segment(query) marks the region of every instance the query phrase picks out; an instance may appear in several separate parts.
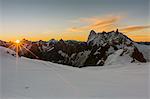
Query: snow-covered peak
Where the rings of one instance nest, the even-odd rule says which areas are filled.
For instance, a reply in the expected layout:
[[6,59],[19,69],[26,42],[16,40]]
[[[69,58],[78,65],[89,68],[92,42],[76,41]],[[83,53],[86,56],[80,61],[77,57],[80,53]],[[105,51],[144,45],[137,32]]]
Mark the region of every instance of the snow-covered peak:
[[100,46],[101,46],[105,43],[108,43],[109,45],[118,44],[131,44],[129,43],[134,42],[126,36],[119,32],[118,33],[118,28],[116,32],[114,31],[109,32],[105,33],[107,32],[96,33],[92,30],[90,33],[90,35],[89,35],[87,43],[90,45],[95,46],[95,45]]

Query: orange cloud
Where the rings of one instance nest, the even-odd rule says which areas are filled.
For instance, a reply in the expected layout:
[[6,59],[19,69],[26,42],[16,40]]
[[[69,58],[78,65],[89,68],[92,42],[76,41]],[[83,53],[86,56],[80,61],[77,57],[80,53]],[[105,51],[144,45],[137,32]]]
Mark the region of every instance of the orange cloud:
[[[88,35],[88,31],[93,30],[97,31],[98,32],[107,31],[105,32],[115,30],[118,28],[120,29],[118,30],[124,33],[126,33],[127,36],[132,37],[130,38],[136,41],[149,41],[150,39],[149,35],[147,35],[147,29],[149,29],[150,27],[150,25],[140,25],[128,26],[124,28],[120,28],[125,25],[122,23],[121,22],[122,18],[123,20],[123,16],[106,16],[104,17],[97,17],[81,18],[73,21],[73,22],[75,26],[72,27],[67,29],[67,33],[69,34],[73,34],[74,35],[78,33],[86,35],[87,36],[81,36],[85,39]],[[131,34],[128,33],[131,32],[135,32]],[[80,26],[77,26],[78,25]]]
[[117,27],[117,22],[121,21],[119,20],[122,19],[122,16],[106,16],[104,17],[98,17],[84,18],[79,19],[75,22],[77,22],[81,24],[85,24],[85,25],[77,27],[72,27],[66,30],[69,32],[83,32],[88,31],[93,29],[94,30],[99,32],[102,31],[106,31],[110,30],[110,27],[112,31],[112,29],[116,29]]
[[[85,32],[90,30],[94,30],[98,32],[105,31],[109,31],[114,30],[121,27],[122,24],[118,23],[122,20],[120,19],[123,19],[123,16],[107,16],[103,17],[97,17],[81,18],[73,21],[76,23],[79,23],[79,25],[84,24],[81,26],[74,26],[70,28],[67,29],[68,32]],[[118,29],[122,32],[127,32],[125,33],[130,32],[144,30],[150,28],[150,25],[140,26],[141,25],[136,25],[134,26],[129,26],[124,28]]]
[[125,28],[121,29],[119,29],[123,32],[129,32],[138,31],[146,29],[149,29],[150,28],[149,24],[148,26],[129,26]]

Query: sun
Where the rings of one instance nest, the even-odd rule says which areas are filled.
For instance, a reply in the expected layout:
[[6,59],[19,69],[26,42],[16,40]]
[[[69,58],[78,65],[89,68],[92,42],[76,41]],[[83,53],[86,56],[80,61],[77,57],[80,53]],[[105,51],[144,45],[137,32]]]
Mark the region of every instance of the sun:
[[20,40],[16,40],[15,43],[19,44],[20,42]]
[[16,56],[20,55],[19,54],[19,52],[23,52],[23,48],[24,49],[31,54],[36,58],[38,59],[40,58],[36,55],[34,53],[24,46],[24,44],[19,40],[15,40],[17,41],[13,41],[15,42],[11,44],[8,48],[13,49],[16,51]]

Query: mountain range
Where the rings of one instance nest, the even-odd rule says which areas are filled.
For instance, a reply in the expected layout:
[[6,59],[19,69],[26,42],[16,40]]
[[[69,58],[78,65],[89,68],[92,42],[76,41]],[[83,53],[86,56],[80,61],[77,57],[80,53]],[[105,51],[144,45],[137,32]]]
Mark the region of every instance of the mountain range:
[[[73,40],[59,40],[52,39],[48,41],[42,41],[42,40],[34,42],[23,39],[21,42],[21,47],[19,50],[19,56],[23,56],[29,58],[43,60],[61,64],[70,65],[76,67],[97,66],[101,66],[121,63],[122,64],[126,63],[141,62],[146,62],[150,60],[149,57],[149,47],[148,45],[144,45],[140,43],[135,42],[122,33],[118,31],[118,28],[116,31],[106,32],[97,33],[93,30],[91,30],[91,31],[88,38],[86,42],[77,41]],[[0,46],[6,47],[11,49],[15,51],[17,47],[10,47],[13,43],[14,42],[10,42],[0,41]]]

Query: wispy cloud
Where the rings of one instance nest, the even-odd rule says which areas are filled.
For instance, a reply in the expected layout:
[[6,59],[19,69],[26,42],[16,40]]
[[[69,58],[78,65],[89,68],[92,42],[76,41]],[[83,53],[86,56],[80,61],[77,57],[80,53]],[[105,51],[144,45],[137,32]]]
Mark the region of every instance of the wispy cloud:
[[117,27],[117,22],[119,22],[122,18],[122,16],[106,16],[104,17],[97,17],[83,18],[77,20],[75,21],[74,19],[74,22],[81,24],[85,24],[82,26],[75,26],[67,29],[67,31],[72,32],[85,32],[85,31],[93,29],[97,31],[106,31],[110,29],[110,28],[112,29]]
[[126,32],[141,31],[139,30],[149,29],[150,27],[150,25],[145,26],[147,25],[143,26],[130,26],[120,29],[121,31]]
[[116,16],[108,16],[100,17],[96,17],[82,18],[71,21],[72,23],[72,27],[69,27],[65,32],[72,35],[77,35],[82,34],[87,35],[82,37],[82,38],[86,39],[86,38],[88,35],[88,31],[93,30],[97,31],[98,32],[107,31],[105,32],[114,30],[119,29],[119,31],[120,31],[124,33],[128,36],[137,41],[149,41],[149,38],[147,34],[150,34],[148,33],[147,33],[150,28],[150,25],[124,25],[126,24],[125,17],[126,16],[118,16],[114,15]]
[[[122,22],[121,24],[121,20],[125,17],[123,16],[106,16],[102,17],[96,17],[82,18],[75,20],[71,21],[77,24],[76,25],[67,29],[68,32],[85,32],[90,30],[94,30],[98,32],[105,31],[109,31],[114,30],[118,28],[120,28],[118,29],[122,32],[127,32],[125,33],[132,32],[136,32],[142,30],[149,29],[150,27],[150,25],[137,25],[129,26],[122,28],[123,24]],[[78,25],[80,26],[77,26]]]

